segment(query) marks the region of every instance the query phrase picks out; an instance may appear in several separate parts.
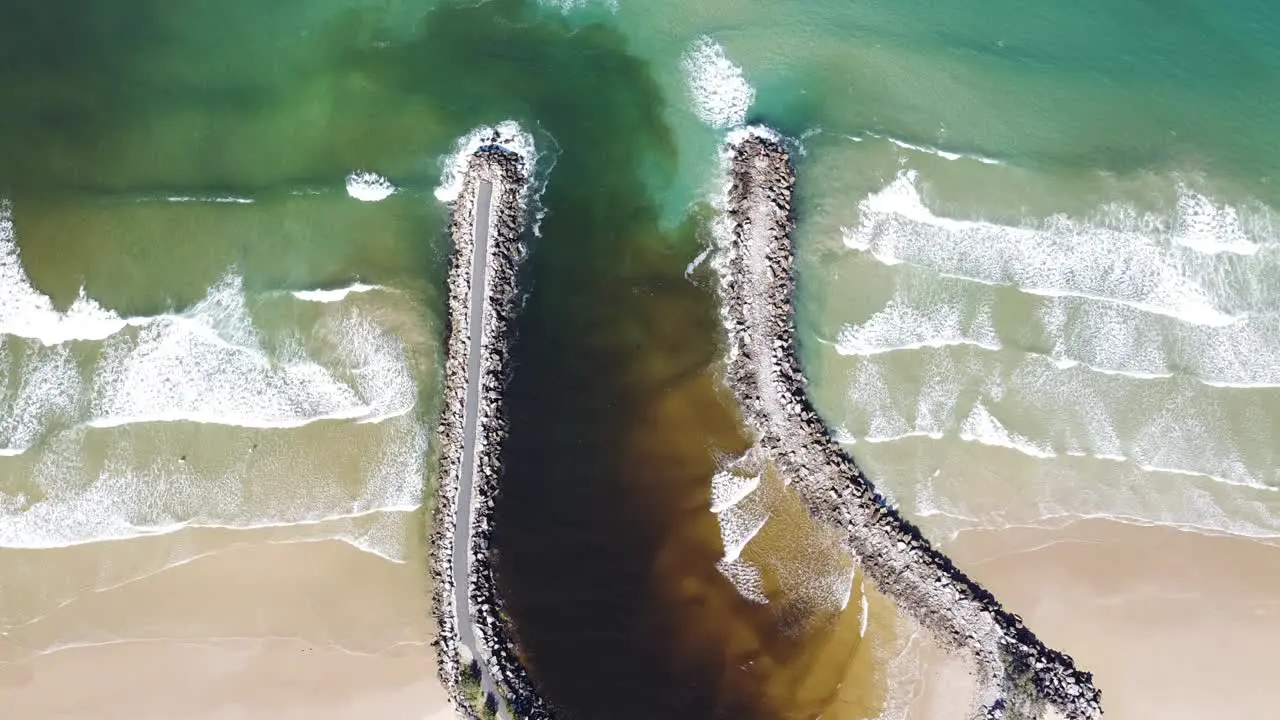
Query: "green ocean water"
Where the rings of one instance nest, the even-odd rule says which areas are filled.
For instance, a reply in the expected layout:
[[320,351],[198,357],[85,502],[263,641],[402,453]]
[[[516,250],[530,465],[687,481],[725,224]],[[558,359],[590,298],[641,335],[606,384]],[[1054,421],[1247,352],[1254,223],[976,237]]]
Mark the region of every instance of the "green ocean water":
[[[844,612],[785,577],[805,562],[801,542],[812,529],[780,512],[756,543],[770,602],[764,606],[746,597],[717,566],[726,532],[709,511],[711,477],[745,443],[715,374],[720,350],[713,280],[696,262],[712,241],[710,201],[720,183],[717,152],[728,124],[756,121],[800,140],[799,309],[804,358],[816,403],[883,488],[940,538],[962,529],[1105,515],[1247,535],[1280,535],[1273,431],[1280,426],[1280,268],[1270,205],[1276,203],[1280,8],[1259,0],[1159,2],[837,2],[833,0],[689,3],[374,0],[11,2],[0,9],[0,195],[12,202],[13,244],[31,286],[63,310],[84,293],[124,318],[191,309],[230,275],[274,368],[303,354],[356,387],[357,368],[382,365],[351,348],[372,341],[341,332],[352,312],[399,337],[413,378],[414,420],[376,432],[364,426],[336,427],[361,453],[420,448],[416,428],[428,428],[436,392],[446,240],[443,208],[431,195],[457,137],[477,126],[514,118],[530,130],[540,151],[543,215],[524,278],[530,291],[516,341],[508,495],[499,509],[500,574],[534,671],[571,717],[873,717],[894,688],[860,641],[857,594]],[[33,468],[54,450],[74,457],[105,444],[162,475],[178,466],[149,456],[169,441],[163,429],[70,443],[59,433],[82,420],[78,405],[47,416],[23,395],[22,379],[65,360],[16,329],[19,295],[1,293],[9,424],[36,423],[35,450],[3,458],[0,489],[26,500],[2,505],[12,526],[37,503]],[[430,480],[423,463],[396,465],[407,494],[387,493],[372,469],[308,493],[309,471],[289,475],[299,492],[257,499],[273,523],[381,506],[422,506]],[[212,435],[213,448],[280,443],[280,455],[256,473],[305,458],[310,430],[264,430],[249,439]],[[342,188],[347,172],[372,169],[399,189],[377,205],[354,202]],[[354,294],[318,310],[279,298],[290,291],[341,287],[355,281],[391,289]],[[106,350],[87,339],[65,343],[75,369],[66,376],[95,377]],[[693,60],[707,37],[739,72],[750,102],[731,92],[734,76]],[[178,522],[205,513],[189,499],[155,512],[147,521]],[[867,646],[893,643],[893,618],[873,623]],[[209,522],[252,524],[253,499]],[[229,338],[242,316],[210,311],[210,326]],[[394,527],[368,544],[396,556]],[[817,562],[814,578],[840,577],[838,562]],[[690,77],[727,80],[691,96]],[[202,482],[229,472],[211,456]],[[200,364],[165,366],[182,378]]]

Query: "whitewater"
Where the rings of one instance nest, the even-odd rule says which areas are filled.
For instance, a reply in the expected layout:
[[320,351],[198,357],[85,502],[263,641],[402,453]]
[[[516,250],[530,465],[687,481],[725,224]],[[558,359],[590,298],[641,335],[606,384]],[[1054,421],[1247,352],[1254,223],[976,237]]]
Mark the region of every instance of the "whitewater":
[[[951,210],[930,195],[923,154],[951,161],[967,159],[867,133],[906,152],[891,180],[856,200],[856,212],[836,229],[844,255],[828,272],[857,276],[872,289],[845,310],[830,304],[815,332],[819,384],[843,394],[831,398],[829,422],[860,459],[911,470],[884,478],[884,491],[945,534],[966,528],[1059,524],[1072,518],[1099,517],[1248,536],[1280,537],[1274,432],[1280,421],[1280,294],[1271,278],[1280,277],[1274,211],[1248,200],[1227,203],[1175,177],[1163,181],[1172,202],[1155,209],[1117,199],[1090,211],[991,220]],[[965,467],[988,467],[982,490],[964,485]]]
[[[405,526],[400,514],[422,507],[428,435],[417,413],[418,381],[405,343],[376,319],[390,308],[408,316],[417,312],[401,294],[358,282],[345,287],[250,295],[233,267],[191,307],[152,316],[122,317],[82,293],[64,312],[33,285],[21,262],[11,202],[0,203],[0,477],[0,548],[50,548],[171,533],[184,528],[293,528],[298,540],[338,539],[392,560],[403,560]],[[302,323],[284,331],[263,331],[261,316],[291,302]]]

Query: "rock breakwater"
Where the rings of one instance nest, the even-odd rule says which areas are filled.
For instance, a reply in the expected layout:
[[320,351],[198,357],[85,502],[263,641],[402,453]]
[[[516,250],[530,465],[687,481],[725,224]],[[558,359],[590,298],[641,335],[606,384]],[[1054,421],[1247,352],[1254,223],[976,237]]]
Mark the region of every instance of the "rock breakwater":
[[830,434],[805,394],[806,382],[797,358],[793,303],[794,285],[793,249],[795,173],[784,141],[768,130],[754,129],[737,133],[725,145],[728,185],[718,231],[720,245],[715,262],[720,280],[721,312],[728,339],[726,375],[758,444],[801,497],[814,518],[840,530],[845,545],[877,587],[949,649],[966,653],[973,660],[980,687],[975,717],[1006,720],[1042,717],[1048,705],[1070,720],[1090,720],[1101,716],[1100,692],[1093,686],[1091,674],[1077,669],[1069,656],[1046,647],[1022,622],[929,543],[922,533],[888,504]]
[[554,717],[523,666],[495,584],[490,544],[493,512],[501,470],[500,451],[508,430],[502,400],[509,371],[507,339],[513,315],[518,309],[517,269],[527,249],[520,241],[526,215],[525,198],[529,175],[525,157],[497,143],[503,138],[496,134],[464,160],[466,167],[460,191],[453,202],[449,231],[454,242],[448,281],[449,299],[443,411],[440,423],[439,486],[431,534],[435,613],[439,628],[438,650],[440,676],[462,714],[478,718],[480,710],[462,685],[463,663],[476,662],[482,694],[500,699],[496,715],[539,720]]

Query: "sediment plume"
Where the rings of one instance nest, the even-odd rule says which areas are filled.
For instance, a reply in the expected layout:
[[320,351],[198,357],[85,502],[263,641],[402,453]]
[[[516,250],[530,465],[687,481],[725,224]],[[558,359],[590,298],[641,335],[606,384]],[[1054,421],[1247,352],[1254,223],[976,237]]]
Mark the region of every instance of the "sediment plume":
[[1093,686],[1091,674],[1077,669],[1069,656],[1045,646],[1014,614],[1005,611],[993,595],[965,575],[884,499],[831,435],[806,395],[806,382],[798,361],[793,303],[794,287],[793,247],[795,174],[785,140],[765,128],[737,131],[724,146],[729,182],[718,230],[719,245],[715,263],[720,280],[721,312],[727,335],[726,379],[758,444],[799,495],[815,519],[840,530],[844,544],[876,586],[950,650],[966,653],[973,661],[979,684],[976,718],[1008,720],[1043,717],[1049,706],[1070,720],[1091,720],[1102,715],[1100,692]]
[[434,607],[439,629],[437,644],[441,679],[463,716],[477,718],[480,712],[462,685],[463,663],[476,662],[482,694],[500,699],[496,716],[540,720],[554,716],[522,665],[495,583],[490,545],[493,509],[499,489],[500,451],[508,430],[502,400],[509,371],[508,340],[512,318],[518,307],[517,269],[527,249],[520,240],[527,212],[525,204],[530,171],[528,159],[500,144],[503,134],[494,132],[465,160],[466,167],[460,191],[453,200],[449,230],[454,244],[448,280],[449,301],[443,411],[439,427],[440,443],[439,485],[432,527],[432,574],[435,585]]

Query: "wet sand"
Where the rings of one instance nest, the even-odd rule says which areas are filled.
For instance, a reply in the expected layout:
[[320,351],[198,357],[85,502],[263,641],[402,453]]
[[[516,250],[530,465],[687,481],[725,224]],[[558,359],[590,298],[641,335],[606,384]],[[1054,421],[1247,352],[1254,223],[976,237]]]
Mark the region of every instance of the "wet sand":
[[[1276,717],[1273,653],[1280,644],[1280,546],[1239,537],[1210,536],[1163,527],[1145,527],[1091,519],[1054,530],[1018,529],[966,532],[943,549],[1023,618],[1049,643],[1063,648],[1094,671],[1110,720],[1196,720],[1211,717],[1257,720]],[[967,684],[950,663],[926,660],[926,684],[910,718],[952,718],[946,707],[963,697]]]
[[[449,718],[453,712],[437,679],[429,597],[421,547],[410,553],[413,563],[394,563],[338,541],[271,543],[272,530],[233,531],[184,530],[171,535],[53,550],[5,550],[0,556],[5,576],[40,582],[39,574],[16,572],[21,568],[43,568],[48,594],[32,590],[19,597],[24,607],[6,604],[0,648],[0,683],[7,713],[24,718],[414,718]],[[83,561],[94,556],[100,569],[130,565],[138,558],[186,545],[213,553],[107,589],[95,591],[94,566]],[[65,587],[53,587],[60,567],[83,589],[68,603]]]

